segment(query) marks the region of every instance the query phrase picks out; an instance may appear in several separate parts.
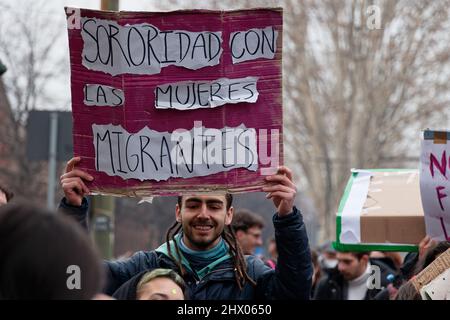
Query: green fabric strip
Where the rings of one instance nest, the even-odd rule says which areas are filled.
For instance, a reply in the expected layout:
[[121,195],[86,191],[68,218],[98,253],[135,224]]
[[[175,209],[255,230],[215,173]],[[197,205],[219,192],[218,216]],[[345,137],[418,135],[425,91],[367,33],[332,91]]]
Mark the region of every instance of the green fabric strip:
[[343,244],[338,241],[333,242],[333,247],[338,251],[350,251],[354,252],[377,251],[386,251],[386,252],[390,251],[399,252],[418,252],[418,246],[414,245],[394,245],[372,244]]

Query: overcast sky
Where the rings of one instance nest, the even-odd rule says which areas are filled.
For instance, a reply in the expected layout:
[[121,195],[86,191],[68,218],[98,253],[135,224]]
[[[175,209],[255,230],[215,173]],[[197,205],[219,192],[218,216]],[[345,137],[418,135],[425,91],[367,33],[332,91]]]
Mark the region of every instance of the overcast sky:
[[[55,63],[64,67],[65,71],[61,74],[59,78],[50,80],[48,84],[45,88],[46,94],[52,97],[52,103],[40,103],[37,109],[49,109],[70,110],[70,71],[66,21],[65,23],[64,7],[74,7],[92,9],[100,9],[101,0],[16,0],[13,2],[10,0],[0,0],[0,5],[7,5],[12,7],[24,16],[25,11],[24,7],[36,12],[51,23],[54,28],[58,30],[59,37],[55,45],[56,49],[52,52],[52,59]],[[119,0],[119,10],[138,11],[158,11],[156,4],[160,6],[167,3],[151,0]],[[197,0],[194,7],[198,8],[211,9],[213,4],[207,0]],[[184,2],[180,1],[181,5],[166,10],[171,10],[184,9],[192,7],[192,2],[188,1]],[[12,70],[5,74],[5,78],[12,77]],[[50,63],[44,68],[49,68]],[[7,14],[10,12],[4,12],[1,14]],[[40,34],[41,37],[46,35]]]
[[[51,79],[45,87],[46,94],[52,97],[52,103],[39,103],[38,109],[46,109],[71,110],[70,99],[70,75],[69,58],[67,34],[67,29],[64,12],[64,7],[75,7],[91,9],[100,9],[100,0],[41,0],[41,7],[33,6],[29,4],[36,4],[39,0],[16,0],[14,3],[10,0],[0,0],[0,9],[2,5],[13,6],[14,10],[19,12],[26,8],[32,9],[54,26],[58,31],[59,36],[51,57],[54,66],[58,61],[62,61],[64,71],[59,78]],[[143,0],[119,0],[120,10],[140,11],[149,11],[156,10],[152,4],[155,1]],[[12,77],[12,68],[9,68],[9,72],[5,73],[4,78]],[[51,62],[44,68],[51,68],[52,64]],[[8,12],[3,12],[3,14],[8,14]],[[46,36],[41,34],[38,36]]]
[[[58,78],[51,79],[45,87],[45,94],[52,97],[51,103],[45,102],[38,103],[37,109],[47,109],[70,110],[71,108],[69,50],[68,52],[67,26],[65,20],[64,7],[74,7],[92,9],[100,9],[101,0],[13,0],[0,0],[0,10],[4,4],[11,7],[16,11],[26,20],[26,9],[31,10],[36,13],[51,24],[52,30],[57,30],[59,36],[55,44],[55,48],[52,52],[51,61],[43,67],[43,71],[57,67],[62,67],[63,70]],[[170,8],[165,1],[145,0],[119,0],[119,10],[138,11],[160,11],[161,6],[166,6],[165,10],[172,10],[194,8],[213,9],[214,3],[208,0],[184,1],[179,1],[179,5]],[[5,73],[4,77],[7,78],[13,76],[13,71],[11,67],[9,72]],[[45,33],[38,33],[38,38],[45,42]],[[228,7],[225,9],[238,9],[240,3],[236,3],[235,7]],[[14,17],[7,9],[1,13]],[[8,23],[6,29],[15,27]],[[227,5],[222,3],[221,8]],[[3,33],[9,30],[2,30]],[[257,4],[258,0],[253,2]]]

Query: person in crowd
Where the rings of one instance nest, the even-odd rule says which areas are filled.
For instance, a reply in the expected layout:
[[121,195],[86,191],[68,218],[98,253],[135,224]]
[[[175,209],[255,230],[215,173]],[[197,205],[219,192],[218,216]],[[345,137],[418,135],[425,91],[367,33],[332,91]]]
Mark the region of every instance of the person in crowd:
[[374,261],[380,261],[389,266],[389,267],[397,272],[399,271],[402,265],[403,261],[402,256],[397,252],[390,252],[372,251],[370,254],[370,258]]
[[336,268],[325,276],[317,285],[315,292],[314,299],[319,300],[372,300],[389,282],[389,275],[396,272],[380,262],[376,265],[380,275],[379,288],[368,278],[375,273],[372,272],[372,262],[369,258],[369,252],[338,252],[337,255],[338,264]]
[[[307,235],[301,214],[294,204],[296,188],[292,180],[291,170],[283,166],[278,168],[276,174],[264,177],[267,183],[263,188],[267,198],[273,201],[276,212],[273,217],[275,236],[278,246],[279,256],[277,270],[272,270],[259,259],[252,256],[244,256],[238,244],[231,226],[234,211],[231,194],[195,194],[179,196],[175,209],[175,222],[168,231],[165,243],[154,251],[139,251],[126,261],[114,261],[106,262],[107,284],[104,289],[105,293],[110,294],[117,290],[121,285],[140,272],[156,268],[169,268],[179,273],[185,281],[189,298],[194,300],[247,299],[309,299],[312,276],[312,265]],[[78,220],[82,225],[87,226],[86,221],[88,208],[85,196],[89,191],[84,181],[93,181],[93,177],[75,167],[81,158],[74,158],[68,162],[65,173],[60,179],[65,196],[59,205],[62,211]]]
[[268,243],[267,250],[269,255],[270,256],[265,259],[265,263],[270,267],[273,269],[276,269],[276,265],[278,257],[278,255],[276,243],[275,238],[270,238]]
[[13,300],[24,299],[28,300],[79,299],[91,299],[102,290],[103,270],[100,259],[88,235],[75,223],[69,218],[27,204],[19,203],[3,205],[0,209],[0,299]]
[[311,254],[314,272],[313,275],[312,284],[311,297],[314,297],[315,289],[321,278],[322,274],[321,268],[319,263],[318,256],[319,256],[316,250],[311,250]]
[[255,254],[255,249],[262,246],[263,242],[262,237],[262,231],[264,227],[264,222],[262,218],[255,213],[245,209],[240,210],[235,212],[231,225],[236,236],[237,241],[241,248],[244,255],[251,255]]
[[436,259],[439,255],[443,253],[449,248],[450,248],[450,241],[442,241],[438,242],[434,241],[426,250],[418,261],[416,265],[415,271],[415,275],[416,275],[424,269]]
[[323,274],[326,274],[333,273],[336,267],[337,267],[338,261],[336,257],[337,253],[333,246],[331,241],[328,241],[321,246],[320,245],[318,254],[319,252],[318,260]]
[[430,236],[425,236],[420,242],[418,246],[418,252],[410,252],[403,258],[403,263],[400,267],[398,272],[394,276],[391,282],[387,286],[376,295],[375,300],[393,300],[396,296],[400,287],[406,283],[416,274],[422,269],[423,265],[419,266],[423,261],[428,251],[436,245],[436,242],[429,237]]
[[[414,271],[410,273],[410,276],[407,280],[409,281],[404,281],[392,299],[399,300],[422,300],[420,293],[413,284],[411,280],[417,275],[431,264],[436,259],[450,248],[450,241],[439,241],[441,242],[432,241],[430,245],[426,249],[422,249],[424,241],[422,241],[419,250],[420,256],[416,264],[412,268]],[[430,238],[427,236],[425,243],[429,242]]]
[[13,192],[9,190],[6,186],[0,183],[0,206],[5,204],[9,202],[13,197],[14,196]]
[[184,300],[186,292],[186,285],[181,276],[171,269],[156,268],[150,271],[144,271],[133,277],[122,285],[113,295],[113,297],[119,300]]

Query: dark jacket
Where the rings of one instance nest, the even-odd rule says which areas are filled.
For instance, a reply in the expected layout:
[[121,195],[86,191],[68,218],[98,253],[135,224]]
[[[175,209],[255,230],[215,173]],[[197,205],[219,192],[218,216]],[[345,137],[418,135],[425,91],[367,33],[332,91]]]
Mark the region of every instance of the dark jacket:
[[[258,283],[255,288],[248,282],[241,291],[238,287],[235,280],[234,267],[229,259],[221,262],[201,280],[187,270],[187,274],[183,277],[186,283],[188,296],[193,300],[252,299],[309,299],[313,269],[306,230],[300,212],[294,207],[293,213],[281,218],[275,213],[273,220],[275,231],[275,237],[279,254],[277,269],[273,270],[264,264],[262,260],[253,256],[246,256],[248,274]],[[105,261],[106,266],[107,282],[104,292],[111,295],[126,282],[143,271],[156,268],[170,268],[179,272],[173,260],[163,253],[154,251],[139,251],[127,260],[121,261]],[[87,217],[88,205],[86,200],[84,199],[81,207],[74,207],[67,204],[64,198],[60,205],[61,211],[77,220],[82,226],[87,227]]]
[[136,300],[137,298],[137,286],[140,280],[148,271],[147,270],[142,272],[141,272],[134,276],[129,280],[127,281],[114,292],[113,297],[114,298],[118,300]]
[[[314,298],[316,300],[347,300],[348,294],[348,284],[336,267],[330,271],[327,275],[320,280],[315,289]],[[365,296],[364,300],[374,300],[376,295],[382,290],[390,283],[388,275],[391,274],[395,274],[395,271],[388,266],[377,260],[375,261],[370,259],[371,264],[380,267],[381,276],[380,283],[380,288],[368,289]]]
[[[404,261],[399,272],[395,276],[392,282],[393,290],[397,290],[413,276],[416,270],[416,266],[419,257],[417,252],[410,252],[405,256]],[[388,300],[391,298],[391,294],[388,288],[385,288],[379,293],[375,296],[375,300]]]

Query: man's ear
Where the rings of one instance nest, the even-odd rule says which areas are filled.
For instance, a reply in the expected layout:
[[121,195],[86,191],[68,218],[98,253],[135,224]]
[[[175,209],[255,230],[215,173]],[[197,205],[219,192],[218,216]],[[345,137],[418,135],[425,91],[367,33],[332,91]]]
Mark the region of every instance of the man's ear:
[[234,213],[234,208],[231,206],[227,211],[225,219],[225,225],[230,225],[232,221]]
[[361,261],[367,266],[367,264],[369,260],[369,255],[364,255],[361,257]]
[[177,203],[176,206],[176,221],[180,223],[181,223],[181,209],[179,205]]
[[244,232],[243,230],[237,230],[236,232],[235,230],[235,235],[237,240],[240,241]]

